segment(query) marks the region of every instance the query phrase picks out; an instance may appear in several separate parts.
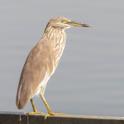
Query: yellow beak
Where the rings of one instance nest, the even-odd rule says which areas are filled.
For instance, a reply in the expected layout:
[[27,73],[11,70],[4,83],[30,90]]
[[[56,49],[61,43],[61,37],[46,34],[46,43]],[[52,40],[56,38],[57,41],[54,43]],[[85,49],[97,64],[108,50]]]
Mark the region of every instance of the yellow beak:
[[77,27],[91,27],[87,24],[86,24],[82,23],[84,24],[80,23],[74,21],[70,21],[66,23],[70,25],[70,26]]

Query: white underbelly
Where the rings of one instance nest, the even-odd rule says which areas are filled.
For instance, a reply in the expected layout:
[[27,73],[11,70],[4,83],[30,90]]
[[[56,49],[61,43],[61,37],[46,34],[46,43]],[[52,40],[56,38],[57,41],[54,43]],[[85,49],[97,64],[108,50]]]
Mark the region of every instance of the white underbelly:
[[35,95],[37,95],[41,92],[44,94],[46,87],[48,81],[50,77],[50,75],[46,72],[44,79],[41,81],[37,89],[37,91]]

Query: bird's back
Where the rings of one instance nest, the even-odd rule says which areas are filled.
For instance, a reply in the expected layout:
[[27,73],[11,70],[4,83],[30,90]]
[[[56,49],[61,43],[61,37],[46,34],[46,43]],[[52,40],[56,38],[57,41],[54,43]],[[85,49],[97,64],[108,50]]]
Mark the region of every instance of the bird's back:
[[[23,107],[28,101],[31,98],[35,95],[38,90],[39,86],[43,83],[44,79],[46,80],[45,85],[48,80],[49,77],[53,74],[57,66],[63,52],[65,45],[65,33],[64,31],[59,29],[51,28],[46,34],[45,32],[43,37],[36,45],[31,51],[28,56],[25,63],[21,74],[20,81],[18,87],[16,100],[16,104],[19,109],[23,108]],[[47,73],[47,78],[46,76]],[[47,79],[45,79],[46,77]]]
[[51,49],[49,45],[47,43],[47,39],[41,39],[41,41],[37,43],[35,47],[33,48],[29,54],[23,67],[19,83],[18,87],[16,100],[16,104],[18,108],[23,108],[23,107],[32,96],[34,96],[38,89],[37,89],[40,84],[42,80],[44,80],[45,75],[47,72],[49,76],[53,70],[54,66],[53,64],[54,60],[52,59],[51,58]]

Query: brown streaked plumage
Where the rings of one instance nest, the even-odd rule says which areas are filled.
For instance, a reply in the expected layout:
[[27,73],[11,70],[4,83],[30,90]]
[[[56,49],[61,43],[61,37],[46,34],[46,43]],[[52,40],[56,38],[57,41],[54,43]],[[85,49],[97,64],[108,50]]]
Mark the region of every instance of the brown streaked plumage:
[[22,109],[30,99],[33,109],[34,112],[37,112],[37,110],[35,106],[32,98],[37,94],[39,94],[47,110],[48,114],[50,114],[52,115],[53,113],[46,100],[44,96],[45,89],[48,81],[54,72],[57,66],[62,55],[63,51],[65,47],[66,42],[66,38],[65,29],[72,27],[90,27],[86,24],[81,24],[70,20],[64,17],[59,17],[55,18],[52,18],[48,23],[44,31],[44,33],[41,39],[40,40],[34,47],[30,52],[27,58],[23,68],[22,71],[18,87],[17,92],[16,100],[16,104],[19,109]]

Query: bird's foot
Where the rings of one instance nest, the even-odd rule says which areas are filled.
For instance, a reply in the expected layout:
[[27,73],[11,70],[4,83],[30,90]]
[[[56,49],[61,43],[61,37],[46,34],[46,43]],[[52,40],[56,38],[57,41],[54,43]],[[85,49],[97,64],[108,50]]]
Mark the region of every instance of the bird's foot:
[[60,116],[58,115],[64,115],[64,113],[52,112],[47,113],[52,116],[58,116],[56,115]]
[[45,113],[41,112],[29,112],[25,114],[30,115],[43,115],[44,117]]
[[51,111],[49,112],[46,114],[44,115],[46,116],[44,116],[46,120],[48,117],[55,116],[61,116],[65,114],[63,113],[56,113]]

